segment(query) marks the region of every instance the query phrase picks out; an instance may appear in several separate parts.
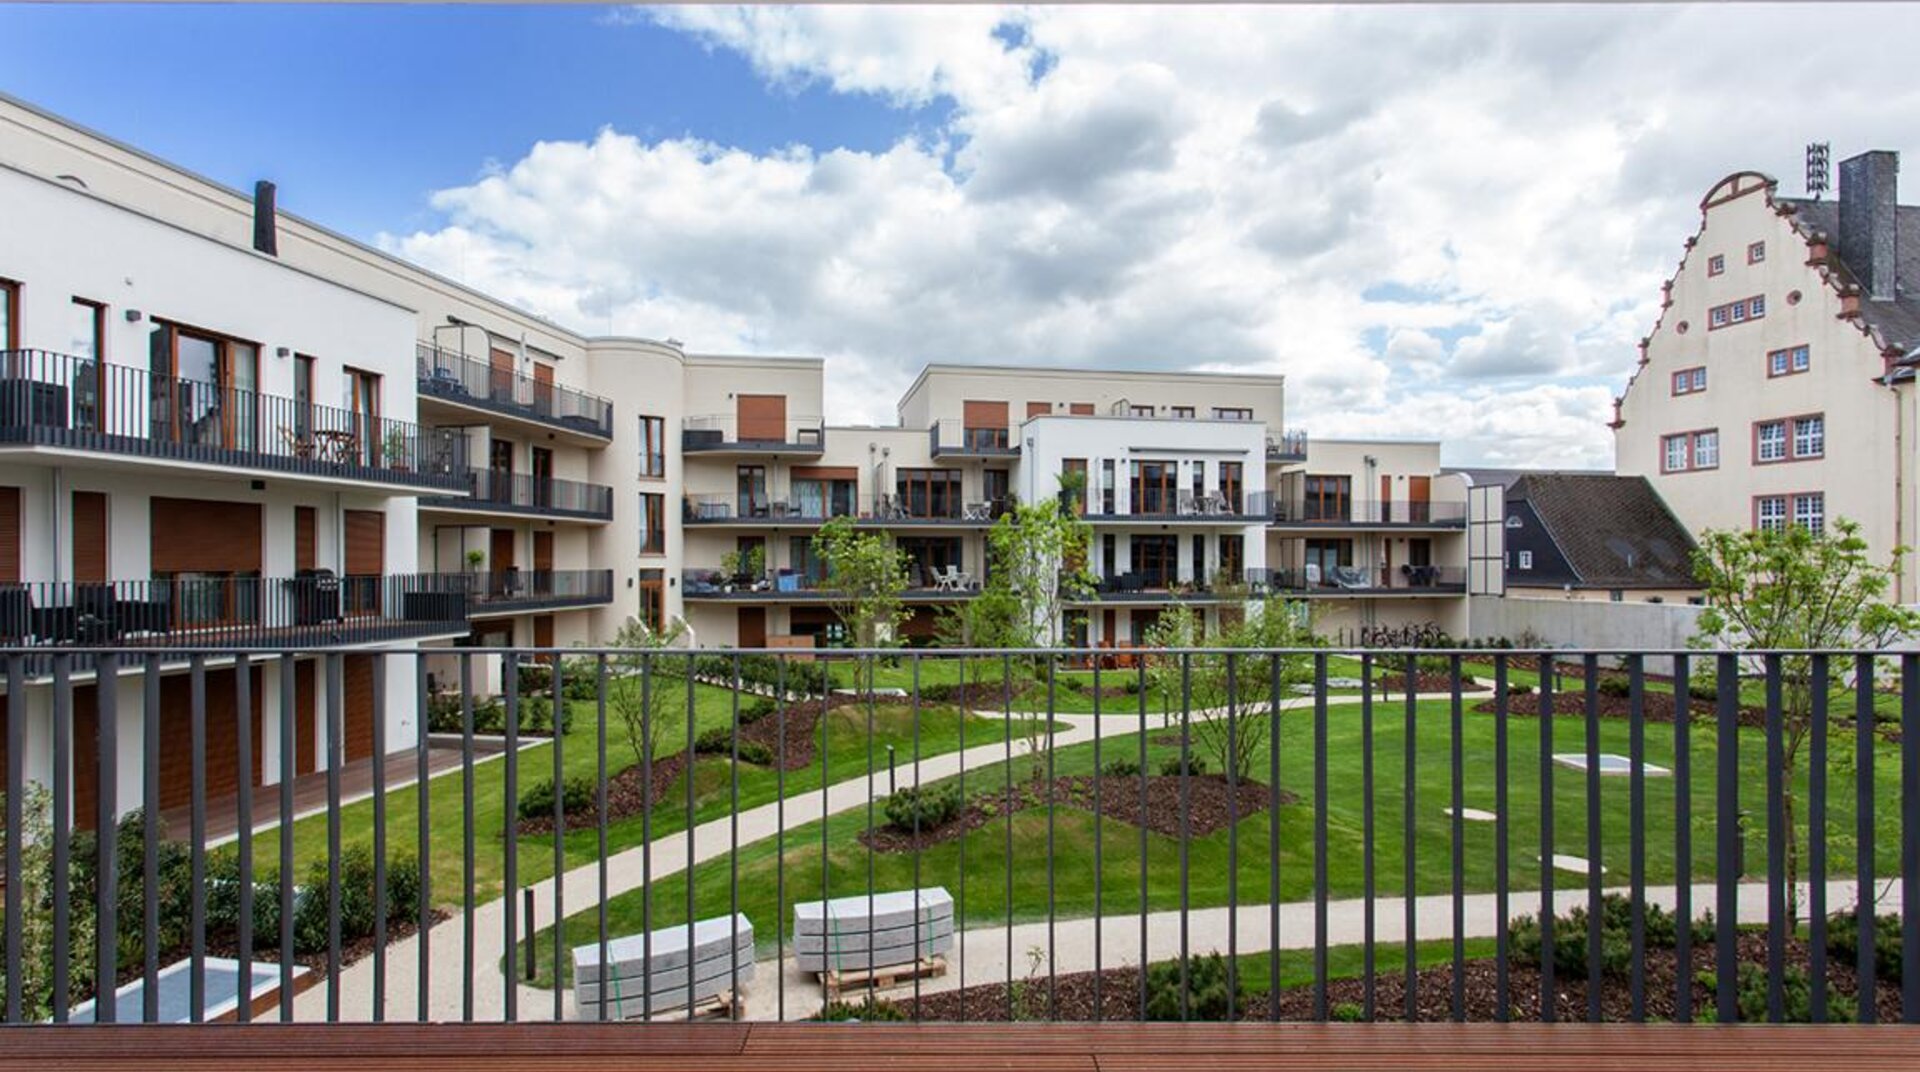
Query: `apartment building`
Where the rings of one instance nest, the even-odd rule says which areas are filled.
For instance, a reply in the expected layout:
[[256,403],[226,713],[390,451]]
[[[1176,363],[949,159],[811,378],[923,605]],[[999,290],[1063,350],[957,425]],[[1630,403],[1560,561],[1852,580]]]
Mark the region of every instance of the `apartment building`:
[[[1617,472],[1646,478],[1689,531],[1803,525],[1819,530],[1839,517],[1857,521],[1878,560],[1914,543],[1917,496],[1910,458],[1917,421],[1913,369],[1920,351],[1920,208],[1897,203],[1898,154],[1876,150],[1841,162],[1837,199],[1780,197],[1776,180],[1754,171],[1735,172],[1713,185],[1701,203],[1701,223],[1664,291],[1660,318],[1642,344],[1638,367],[1615,406]],[[1897,597],[1909,603],[1920,597],[1911,554],[1900,559]]]

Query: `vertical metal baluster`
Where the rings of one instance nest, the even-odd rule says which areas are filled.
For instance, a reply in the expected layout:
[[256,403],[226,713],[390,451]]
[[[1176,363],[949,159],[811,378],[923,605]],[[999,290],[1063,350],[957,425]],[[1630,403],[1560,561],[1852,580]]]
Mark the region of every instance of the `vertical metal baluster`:
[[1226,778],[1228,790],[1227,895],[1228,952],[1226,966],[1228,983],[1226,1019],[1230,1022],[1239,1019],[1234,997],[1238,982],[1237,964],[1238,952],[1237,936],[1238,908],[1237,892],[1239,872],[1238,853],[1237,769],[1236,728],[1238,702],[1235,654],[1229,651],[1226,655]]
[[1450,754],[1451,828],[1450,832],[1452,933],[1451,1017],[1456,1023],[1465,1020],[1465,885],[1464,862],[1464,729],[1461,656],[1456,653],[1450,656]]
[[148,655],[145,660],[143,679],[143,814],[145,818],[143,845],[142,895],[144,914],[143,928],[142,1023],[157,1022],[159,1015],[159,884],[161,729],[162,724],[160,662],[157,656]]
[[293,920],[295,909],[294,856],[294,782],[297,772],[297,679],[295,654],[288,653],[281,656],[278,667],[280,688],[278,817],[279,849],[279,1019],[284,1023],[292,1023],[294,992],[294,937]]
[[1327,656],[1322,650],[1314,654],[1313,765],[1314,795],[1314,1019],[1319,1022],[1328,1020],[1329,867],[1328,862],[1329,829],[1327,815],[1328,789],[1328,737]]
[[[641,744],[642,841],[646,848],[641,855],[642,875],[641,901],[643,961],[651,964],[652,903],[653,887],[651,867],[653,837],[651,824],[654,747],[654,734],[652,693],[656,663],[651,651],[641,654],[641,714],[643,730]],[[606,929],[602,927],[599,963],[603,988],[601,993],[603,1012],[607,995],[604,986],[612,972],[609,956]],[[643,1018],[649,1022],[653,1016],[653,1000],[650,972],[642,972],[642,996]],[[694,673],[694,654],[690,649],[685,660],[685,672],[690,682]],[[603,851],[602,882],[606,881],[605,853]],[[689,768],[686,774],[690,780],[693,774]],[[686,758],[691,759],[690,749]]]
[[[117,729],[118,655],[109,651],[98,656],[96,664],[96,808],[95,825],[97,854],[95,940],[96,1023],[114,1023],[117,1011],[114,995],[118,973],[117,773]],[[200,924],[195,936],[204,939],[203,897],[193,897]],[[195,859],[204,865],[204,838],[194,841]],[[203,798],[204,784],[196,781],[196,800]],[[196,1000],[195,1013],[204,1006]]]
[[[1362,785],[1363,959],[1363,1019],[1371,1023],[1377,1015],[1377,899],[1374,727],[1373,692],[1373,662],[1371,652],[1360,653],[1362,769]],[[1278,958],[1275,955],[1269,979],[1279,980]],[[1270,850],[1278,857],[1277,838]],[[1274,985],[1276,1003],[1279,987]],[[1277,782],[1278,765],[1276,758],[1275,769]],[[1273,914],[1278,920],[1277,906]]]
[[[462,1022],[472,1023],[474,1018],[475,940],[475,832],[474,828],[475,796],[473,687],[471,653],[463,651],[460,656],[462,735],[462,780],[463,896],[462,935],[463,941]],[[510,900],[512,892],[509,888],[506,892]]]
[[[1148,827],[1144,821],[1137,826],[1139,882],[1139,969],[1137,975],[1139,1019],[1145,1020],[1148,997],[1147,976],[1149,945]],[[1140,731],[1138,737],[1139,816],[1149,815],[1149,798],[1147,778],[1148,750],[1148,696],[1145,658],[1135,658],[1136,685]]]
[[[597,969],[600,973],[596,1019],[607,1020],[608,945],[609,941],[608,903],[610,894],[607,851],[608,829],[607,684],[608,661],[606,652],[602,651],[594,655],[596,682],[595,713],[596,752],[595,797],[596,829],[596,860],[598,895],[595,909],[598,952]],[[556,938],[554,985],[559,988],[562,950]],[[653,847],[644,841],[640,848],[643,859],[651,853]]]
[[1191,888],[1190,883],[1191,812],[1191,651],[1181,654],[1181,716],[1179,789],[1180,803],[1179,848],[1180,889],[1179,928],[1180,1009],[1182,1022],[1190,1019],[1191,992],[1190,937]]
[[204,656],[196,654],[189,659],[190,671],[190,829],[189,844],[190,888],[197,893],[190,900],[189,925],[190,948],[189,977],[190,1001],[189,1022],[200,1023],[205,1017],[205,898],[198,893],[206,888],[204,847],[206,842],[206,682]]
[[1008,1022],[1017,1020],[1014,1004],[1013,971],[1013,858],[1013,735],[1011,655],[1002,655],[1003,726],[1002,730],[1005,743],[1003,771],[1005,783],[1003,790],[1005,797],[1004,817],[1005,853],[1003,858],[1005,923],[1003,931],[1005,938],[1005,996]]
[[[1920,890],[1920,830],[1920,732],[1903,732],[1901,736],[1902,802],[1902,829],[1905,833],[1901,840],[1902,902],[1902,1019],[1907,1024],[1920,1023],[1920,898],[1906,892]],[[1901,654],[1901,708],[1905,726],[1920,727],[1920,658],[1910,652]]]
[[1738,722],[1739,684],[1737,656],[1725,653],[1717,657],[1717,713],[1716,717],[1717,789],[1716,932],[1717,1014],[1720,1023],[1735,1023],[1739,1018],[1737,1000],[1737,937],[1739,873],[1734,873],[1735,861],[1742,860],[1744,836],[1738,810]]
[[1103,881],[1103,832],[1102,795],[1105,776],[1102,755],[1102,722],[1103,709],[1099,660],[1088,652],[1086,656],[1091,666],[1094,724],[1093,761],[1094,860],[1093,865],[1094,940],[1093,1019],[1098,1022],[1105,1019],[1103,967],[1103,918],[1104,914]]
[[784,811],[786,758],[785,737],[788,690],[785,679],[787,660],[783,657],[777,664],[777,681],[775,699],[776,739],[776,898],[775,932],[777,952],[774,965],[776,989],[776,1022],[785,1021],[785,975],[784,968],[786,956],[785,927],[786,913],[785,880],[785,815]]
[[[7,765],[0,788],[4,788],[6,829],[4,865],[5,888],[13,892],[22,889],[22,839],[15,833],[23,829],[24,816],[23,795],[25,782],[24,751],[25,747],[24,656],[16,653],[6,657],[6,681],[10,707],[7,723]],[[4,1021],[8,1024],[23,1023],[23,941],[24,917],[21,897],[9,895],[4,902],[5,974]],[[146,812],[150,845],[155,834],[155,810]],[[148,877],[146,889],[151,896],[154,881]],[[146,947],[154,946],[150,928]],[[150,977],[145,989],[151,994],[153,987]],[[143,1018],[150,1023],[155,1017],[150,1013]]]
[[393,908],[387,901],[388,867],[386,825],[387,820],[386,779],[387,744],[386,711],[387,654],[383,653],[369,654],[372,692],[372,817],[373,821],[374,905],[372,965],[373,979],[371,1017],[373,1022],[383,1022],[386,1017],[387,974],[386,950],[389,916]]
[[70,973],[71,895],[70,859],[73,806],[73,705],[70,655],[56,654],[53,658],[54,683],[52,829],[53,911],[52,1017],[55,1023],[66,1023],[72,1002]]
[[1630,783],[1629,788],[1629,833],[1631,909],[1630,1015],[1632,1022],[1641,1023],[1646,1019],[1645,969],[1646,916],[1645,869],[1645,681],[1643,656],[1635,653],[1628,658]]
[[429,1019],[431,946],[430,935],[431,873],[430,786],[430,730],[428,713],[430,704],[425,652],[415,652],[416,705],[415,709],[416,813],[416,838],[418,878],[417,910],[416,1019],[424,1023]]
[[327,912],[328,941],[327,958],[327,1019],[330,1024],[339,1021],[340,1003],[342,948],[341,860],[342,848],[340,768],[344,759],[343,655],[335,651],[326,656],[327,684],[326,754],[327,824],[328,853]]
[[[966,971],[965,910],[967,905],[966,886],[967,865],[966,846],[967,838],[963,836],[957,839],[958,869],[958,890],[955,905],[955,942],[958,966],[957,990],[966,991]],[[969,662],[967,657],[959,656],[960,710],[959,714],[958,749],[962,760],[958,776],[958,790],[964,812],[969,799],[966,788],[966,730],[971,711],[969,684]],[[958,1021],[966,1022],[965,1002],[960,1002]]]
[[1827,825],[1829,698],[1831,674],[1829,657],[1825,653],[1812,656],[1810,671],[1812,709],[1809,743],[1808,819],[1809,881],[1809,1009],[1811,1022],[1822,1023],[1828,1020],[1827,1003],[1828,993],[1826,941],[1827,937]]
[[[875,856],[873,845],[875,826],[874,796],[876,771],[875,762],[875,678],[877,667],[875,655],[870,651],[864,657],[867,663],[865,707],[867,716],[866,744],[867,748],[866,822],[867,836],[867,895],[868,905],[867,964],[868,978],[872,978],[875,965],[875,946],[872,924],[875,914],[874,905],[877,894],[875,888]],[[913,907],[917,917],[919,903],[917,890]],[[873,996],[873,990],[868,990],[869,999]]]
[[[1554,733],[1554,664],[1552,654],[1542,653],[1538,661],[1539,706],[1538,725],[1540,796],[1539,802],[1540,826],[1539,837],[1541,950],[1546,951],[1556,949],[1554,933],[1554,880],[1553,859],[1555,844],[1553,829],[1554,809],[1553,745]],[[1558,1010],[1554,957],[1542,954],[1539,965],[1541,1021],[1547,1023],[1556,1022]]]
[[[237,822],[236,847],[238,876],[237,965],[238,975],[236,1019],[243,1023],[251,1020],[253,981],[253,871],[252,848],[253,833],[252,806],[254,738],[252,723],[254,714],[251,692],[252,671],[247,654],[236,654],[234,670],[237,696],[236,745],[237,786],[236,795]],[[157,815],[145,812],[146,825],[150,827],[157,821]]]
[[1600,800],[1598,657],[1590,652],[1583,659],[1585,711],[1584,726],[1586,769],[1584,781],[1586,793],[1585,803],[1588,911],[1588,956],[1587,1017],[1589,1023],[1603,1020],[1601,955],[1602,951],[1601,869],[1602,841]]
[[[517,1021],[516,951],[518,946],[518,907],[521,895],[518,882],[517,849],[519,724],[521,717],[521,700],[519,692],[520,654],[517,649],[502,658],[505,665],[505,717],[503,869],[502,903],[503,937],[500,968],[503,985],[503,1015],[507,1022]],[[563,796],[563,786],[554,787],[556,797]]]
[[1277,1022],[1280,1017],[1279,955],[1281,890],[1279,872],[1279,836],[1281,817],[1279,762],[1279,741],[1281,729],[1282,674],[1285,656],[1276,653],[1269,656],[1268,752],[1269,766],[1268,791],[1268,909],[1269,938],[1268,961],[1268,1021]]
[[550,681],[552,715],[552,783],[554,787],[553,824],[552,932],[551,937],[553,973],[552,988],[552,1014],[556,1023],[564,1018],[564,990],[559,979],[564,951],[565,910],[564,895],[566,817],[565,812],[565,777],[563,749],[567,711],[564,678],[564,661],[557,652],[549,652],[552,669]]
[[[697,811],[696,807],[695,746],[697,735],[697,701],[695,675],[690,664],[686,687],[685,788],[685,822],[686,856],[684,869],[686,897],[684,922],[687,928],[687,946],[692,949],[693,926],[697,918],[695,871],[696,854],[695,835]],[[693,971],[688,971],[686,987],[686,1006],[690,1016],[695,1004],[695,981]]]
[[1675,914],[1675,968],[1674,1021],[1680,1023],[1691,1022],[1693,974],[1692,961],[1691,765],[1690,744],[1691,702],[1690,659],[1685,653],[1673,656],[1673,682],[1675,713],[1673,725],[1674,848]]
[[[1877,732],[1875,724],[1874,688],[1876,665],[1872,654],[1859,654],[1855,663],[1855,746],[1857,767],[1856,790],[1856,889],[1854,910],[1858,926],[1856,980],[1859,1021],[1868,1025],[1877,1021],[1876,917],[1872,911],[1876,864],[1876,808],[1875,777]],[[1903,695],[1902,726],[1920,723],[1907,720],[1917,713],[1907,707]]]
[[1786,857],[1785,780],[1783,774],[1785,759],[1782,665],[1780,655],[1768,654],[1764,659],[1766,709],[1765,732],[1767,803],[1767,1021],[1780,1023],[1784,1016],[1784,989],[1787,895],[1785,887]]
[[[1047,891],[1047,971],[1048,1021],[1058,1020],[1056,986],[1054,962],[1056,958],[1056,902],[1055,879],[1056,852],[1055,817],[1056,805],[1054,785],[1055,777],[1054,750],[1049,739],[1046,743],[1047,818],[1046,827]],[[1046,717],[1050,722],[1057,705],[1055,656],[1048,654],[1046,668]]]
[[1494,730],[1495,892],[1495,1021],[1505,1023],[1511,1019],[1510,911],[1509,810],[1508,787],[1510,769],[1509,758],[1509,733],[1508,656],[1497,652],[1494,656],[1495,694]]
[[[921,702],[920,687],[921,675],[920,654],[916,651],[910,654],[911,666],[911,697],[910,702],[912,739],[913,789],[917,795],[920,791],[920,728]],[[919,809],[915,808],[913,818],[913,887],[917,892],[922,886]],[[913,978],[914,1000],[912,1019],[916,1022],[920,1020],[921,975],[916,971]],[[916,895],[915,909],[913,915],[913,938],[917,957],[921,947],[921,919]]]
[[[831,863],[829,845],[829,831],[831,811],[829,797],[831,696],[832,692],[833,670],[824,656],[822,669],[826,671],[821,700],[821,716],[817,723],[820,743],[822,776],[820,786],[821,815],[820,828],[820,898],[823,903],[821,961],[825,968],[840,969],[838,950],[830,939],[835,937],[833,919],[825,903],[831,900]],[[857,689],[857,670],[850,656],[848,666],[856,676],[855,684]],[[795,922],[796,948],[799,943],[798,926]]]
[[1404,1016],[1407,1022],[1418,1021],[1417,902],[1418,897],[1416,840],[1417,762],[1417,656],[1410,651],[1405,655],[1403,680],[1404,694],[1402,822],[1403,854],[1403,934]]
[[[738,889],[739,823],[739,747],[740,693],[743,686],[740,654],[736,651],[733,660],[733,679],[730,699],[729,834],[729,930],[728,965],[731,994],[736,997],[740,994],[737,951],[738,941],[739,893]],[[693,974],[694,937],[692,927],[693,921],[690,917],[688,923],[689,977]],[[690,871],[687,878],[690,884],[693,877]],[[689,1006],[689,1019],[693,1014]]]

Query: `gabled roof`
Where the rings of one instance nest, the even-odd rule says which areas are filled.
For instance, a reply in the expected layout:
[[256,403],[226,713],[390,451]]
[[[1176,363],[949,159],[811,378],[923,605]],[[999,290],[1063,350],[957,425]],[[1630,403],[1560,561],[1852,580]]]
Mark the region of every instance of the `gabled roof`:
[[1601,474],[1535,472],[1520,476],[1509,485],[1506,499],[1527,501],[1586,588],[1700,588],[1692,574],[1691,557],[1696,542],[1644,477]]
[[[1875,301],[1862,294],[1859,303],[1862,318],[1886,345],[1908,352],[1920,347],[1920,206],[1901,205],[1895,208],[1896,234],[1907,240],[1896,244],[1896,278],[1899,286],[1893,300]],[[1833,249],[1830,264],[1848,283],[1856,283],[1859,279],[1838,248],[1839,222],[1839,205],[1837,201],[1819,201],[1807,199],[1777,198],[1776,204],[1790,207],[1794,218],[1803,233],[1820,232],[1826,234]]]

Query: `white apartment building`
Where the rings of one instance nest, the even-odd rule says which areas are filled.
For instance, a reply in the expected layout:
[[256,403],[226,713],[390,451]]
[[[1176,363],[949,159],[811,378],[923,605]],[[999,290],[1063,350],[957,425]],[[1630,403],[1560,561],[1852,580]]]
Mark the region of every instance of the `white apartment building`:
[[[1858,155],[1840,163],[1837,199],[1782,198],[1776,181],[1757,172],[1739,171],[1714,184],[1701,203],[1701,223],[1665,291],[1661,316],[1642,345],[1639,366],[1615,406],[1617,472],[1646,477],[1689,531],[1799,525],[1821,528],[1839,517],[1858,521],[1875,557],[1885,562],[1896,547],[1914,545],[1920,502],[1913,475],[1914,434],[1920,423],[1912,372],[1920,349],[1920,208],[1897,204],[1898,155],[1882,151]],[[1899,561],[1898,598],[1909,603],[1920,597],[1911,554]]]

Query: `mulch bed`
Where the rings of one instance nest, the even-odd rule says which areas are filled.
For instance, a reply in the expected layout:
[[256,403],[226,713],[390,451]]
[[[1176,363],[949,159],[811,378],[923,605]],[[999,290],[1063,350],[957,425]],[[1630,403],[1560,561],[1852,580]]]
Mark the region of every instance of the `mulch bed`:
[[[1182,778],[1153,776],[1145,777],[1146,799],[1143,813],[1141,777],[1075,776],[1056,778],[1051,785],[1054,805],[1094,812],[1096,782],[1099,790],[1099,815],[1168,836],[1182,835],[1181,815],[1187,816],[1187,833],[1198,838],[1229,827],[1231,820],[1266,810],[1271,798],[1267,785],[1245,780],[1230,788],[1224,775],[1196,775],[1186,780],[1186,808],[1182,807]],[[973,795],[959,816],[940,826],[913,833],[882,825],[856,835],[861,843],[881,852],[904,852],[918,850],[952,840],[1007,814],[1048,804],[1046,783],[1023,782]],[[1281,804],[1292,804],[1297,798],[1293,793],[1281,791]]]
[[[1647,722],[1672,724],[1677,711],[1673,694],[1642,691],[1642,711]],[[1556,715],[1583,716],[1587,713],[1585,690],[1558,691],[1551,698]],[[1604,717],[1626,718],[1630,715],[1632,706],[1630,698],[1597,694],[1597,710]],[[1520,717],[1537,717],[1539,713],[1539,694],[1509,695],[1508,708],[1510,715]],[[1739,710],[1738,724],[1746,728],[1764,729],[1766,720],[1764,708],[1744,707]],[[1691,709],[1694,719],[1712,718],[1717,708],[1713,702],[1692,700]],[[1489,700],[1473,706],[1475,712],[1492,713],[1496,710],[1495,701]]]
[[[1046,975],[1014,983],[1015,1017],[1074,1021],[1139,1019],[1139,970],[1119,967],[1100,973],[1100,1002],[1096,1010],[1093,971],[1060,975],[1052,981],[1055,1002],[1050,1008]],[[1009,992],[1006,983],[989,983],[943,993],[894,999],[892,1004],[910,1017],[930,1020],[1007,1021]],[[1672,1020],[1675,1006],[1675,960],[1672,950],[1649,950],[1646,963],[1646,1018]],[[1464,965],[1465,1017],[1470,1023],[1496,1020],[1496,964],[1491,960],[1477,960]],[[1451,1020],[1452,966],[1426,968],[1416,974],[1416,1019],[1423,1021]],[[1537,968],[1515,963],[1509,973],[1510,1020],[1524,1022],[1540,1020],[1540,976]],[[1405,1019],[1405,976],[1383,956],[1375,983],[1375,1019],[1392,1022]],[[1715,994],[1700,982],[1700,973],[1714,971],[1714,945],[1707,942],[1692,948],[1692,1008],[1696,1019],[1715,1006]],[[1588,1013],[1585,976],[1571,980],[1556,974],[1557,1014],[1562,1021],[1584,1021]],[[1602,988],[1601,1017],[1610,1022],[1629,1021],[1632,1011],[1629,979],[1607,978]],[[1280,1019],[1294,1021],[1311,1020],[1314,1013],[1313,987],[1299,986],[1280,991]],[[1355,978],[1328,982],[1328,1008],[1365,1007],[1365,981]],[[1899,988],[1882,980],[1874,990],[1879,1021],[1896,1023],[1900,1014]],[[1829,994],[1852,996],[1858,992],[1852,966],[1829,960]],[[1765,967],[1766,936],[1755,934],[1739,936],[1740,960]],[[1247,1008],[1235,1010],[1242,1020],[1266,1020],[1271,1011],[1265,994],[1252,997]],[[1787,964],[1807,968],[1807,945],[1802,939],[1788,941]]]
[[[206,941],[206,956],[239,959],[237,932],[227,931],[220,933],[208,933]],[[340,965],[343,969],[372,954],[376,945],[374,935],[368,934],[358,939],[342,943]],[[387,941],[390,946],[411,936],[418,931],[417,910],[405,918],[390,920],[387,925]],[[322,950],[316,953],[295,955],[293,962],[308,969],[323,980],[326,976],[328,952]],[[270,947],[256,947],[252,959],[255,964],[279,965],[278,935],[276,931]],[[144,966],[133,962],[121,968],[116,987],[144,977]],[[162,967],[188,956],[191,950],[183,946],[163,953],[159,959]],[[429,911],[429,928],[436,926],[451,917],[451,912],[440,907]]]

